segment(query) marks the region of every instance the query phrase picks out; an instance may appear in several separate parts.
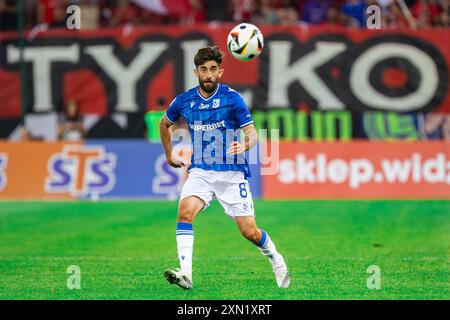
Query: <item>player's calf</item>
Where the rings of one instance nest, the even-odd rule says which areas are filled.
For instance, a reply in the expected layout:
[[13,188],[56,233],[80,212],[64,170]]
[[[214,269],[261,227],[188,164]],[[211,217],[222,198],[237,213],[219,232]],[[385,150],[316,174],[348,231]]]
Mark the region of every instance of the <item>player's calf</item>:
[[255,244],[256,246],[260,240],[262,236],[262,235],[261,231],[257,228],[256,227],[254,228],[242,229],[240,230],[242,235],[248,240]]
[[238,216],[240,217],[236,217],[236,222],[241,233],[246,239],[252,242],[256,245],[260,240],[262,236],[261,230],[257,227],[254,216]]

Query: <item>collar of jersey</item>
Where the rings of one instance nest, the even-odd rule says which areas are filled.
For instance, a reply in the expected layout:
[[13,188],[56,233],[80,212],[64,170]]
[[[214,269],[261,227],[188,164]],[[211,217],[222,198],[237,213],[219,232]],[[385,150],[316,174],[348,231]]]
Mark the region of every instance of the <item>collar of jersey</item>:
[[203,100],[207,101],[212,98],[216,95],[220,87],[220,83],[219,83],[214,93],[210,97],[206,98],[203,97],[199,91],[199,89],[197,86],[197,93]]

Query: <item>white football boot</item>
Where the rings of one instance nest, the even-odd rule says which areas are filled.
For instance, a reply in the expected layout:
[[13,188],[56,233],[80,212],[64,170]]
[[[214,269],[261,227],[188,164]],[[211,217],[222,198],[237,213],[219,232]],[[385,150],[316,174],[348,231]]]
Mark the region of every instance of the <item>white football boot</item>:
[[288,288],[290,283],[290,275],[283,257],[279,253],[278,257],[276,257],[272,263],[273,272],[274,272],[276,280],[278,287],[283,288]]
[[178,269],[167,269],[164,273],[165,278],[167,279],[170,284],[174,283],[184,289],[192,289],[193,285],[192,281],[189,277],[185,275],[177,268]]

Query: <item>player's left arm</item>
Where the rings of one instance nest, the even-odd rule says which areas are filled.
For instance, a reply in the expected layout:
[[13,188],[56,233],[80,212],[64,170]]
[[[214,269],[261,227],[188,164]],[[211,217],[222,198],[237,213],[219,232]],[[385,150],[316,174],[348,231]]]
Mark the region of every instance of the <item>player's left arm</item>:
[[243,141],[235,141],[231,143],[227,151],[227,154],[241,154],[255,146],[257,142],[257,132],[255,127],[253,123],[253,119],[251,114],[246,104],[241,95],[231,89],[231,94],[233,98],[233,111],[236,118],[237,125],[244,131],[245,137]]
[[253,124],[249,124],[242,129],[245,135],[244,140],[243,142],[235,141],[230,144],[230,146],[227,151],[227,154],[240,154],[254,147],[257,143],[258,138],[257,137],[257,132],[255,127]]

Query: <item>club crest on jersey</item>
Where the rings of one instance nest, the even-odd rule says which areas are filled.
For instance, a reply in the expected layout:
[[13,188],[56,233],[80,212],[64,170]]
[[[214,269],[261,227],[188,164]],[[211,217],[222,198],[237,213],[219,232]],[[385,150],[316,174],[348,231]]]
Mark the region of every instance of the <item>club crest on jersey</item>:
[[49,176],[45,179],[45,192],[62,194],[67,193],[73,196],[83,196],[95,194],[99,195],[104,194],[110,191],[114,188],[116,179],[114,171],[116,166],[116,154],[105,152],[104,147],[100,146],[71,145],[64,147],[62,152],[54,154],[49,160],[48,165]]
[[220,105],[220,99],[213,99],[213,104],[212,108],[214,109],[219,107]]
[[6,171],[7,161],[7,155],[3,153],[0,153],[0,191],[1,191],[6,187],[7,181]]

